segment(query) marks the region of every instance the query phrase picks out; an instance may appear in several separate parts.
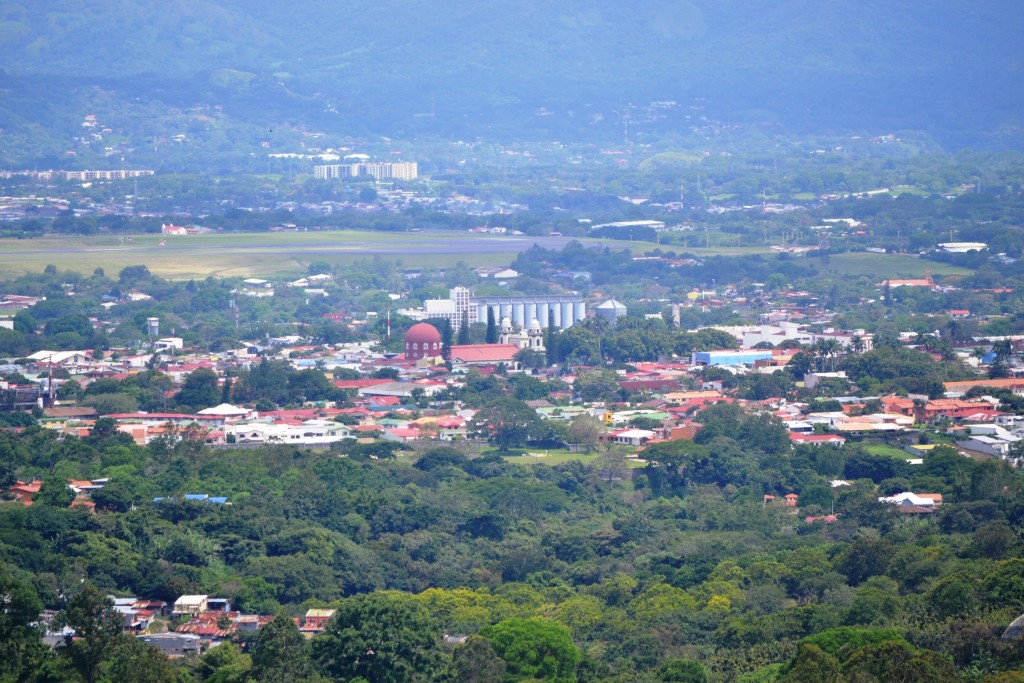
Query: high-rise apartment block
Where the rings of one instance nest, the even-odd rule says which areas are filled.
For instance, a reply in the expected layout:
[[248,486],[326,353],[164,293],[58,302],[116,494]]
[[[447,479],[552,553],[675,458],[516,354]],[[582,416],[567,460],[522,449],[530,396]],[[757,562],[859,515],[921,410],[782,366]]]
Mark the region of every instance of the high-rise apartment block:
[[314,166],[314,177],[318,179],[334,179],[355,177],[361,175],[369,175],[378,180],[411,180],[418,177],[418,162],[363,162],[363,163],[320,165]]

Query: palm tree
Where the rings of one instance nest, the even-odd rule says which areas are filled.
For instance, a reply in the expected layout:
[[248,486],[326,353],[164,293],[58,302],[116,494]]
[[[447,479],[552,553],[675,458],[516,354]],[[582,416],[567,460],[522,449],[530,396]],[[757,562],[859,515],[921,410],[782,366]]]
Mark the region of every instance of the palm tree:
[[831,371],[835,371],[835,359],[843,348],[839,341],[833,338],[818,339],[812,346],[815,355],[822,363],[821,368],[826,367],[825,361],[830,361]]
[[1012,341],[1008,338],[1001,338],[993,344],[992,349],[996,354],[999,357],[1004,360],[1009,360],[1013,352]]

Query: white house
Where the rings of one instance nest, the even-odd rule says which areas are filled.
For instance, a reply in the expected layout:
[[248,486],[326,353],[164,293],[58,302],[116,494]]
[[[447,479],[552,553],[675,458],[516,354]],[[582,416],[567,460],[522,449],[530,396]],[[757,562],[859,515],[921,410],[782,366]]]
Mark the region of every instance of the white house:
[[226,438],[234,437],[235,443],[268,444],[289,444],[309,446],[330,444],[354,437],[348,427],[339,423],[322,420],[308,420],[298,425],[294,425],[259,422],[253,422],[229,425],[224,428]]
[[208,610],[208,595],[183,595],[175,601],[172,613],[175,616],[181,616],[186,615],[191,616],[195,616]]

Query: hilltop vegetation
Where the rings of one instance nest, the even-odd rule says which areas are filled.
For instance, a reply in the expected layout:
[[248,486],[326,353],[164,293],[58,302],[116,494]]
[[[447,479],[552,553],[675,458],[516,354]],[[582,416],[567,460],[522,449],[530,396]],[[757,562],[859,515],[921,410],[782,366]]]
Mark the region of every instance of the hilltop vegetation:
[[[483,635],[519,681],[529,670],[547,681],[670,681],[661,672],[677,658],[696,659],[718,681],[757,671],[768,681],[797,654],[801,638],[832,653],[845,670],[857,670],[853,650],[883,641],[899,641],[903,657],[924,656],[950,680],[957,669],[970,680],[1021,664],[1021,650],[999,642],[997,629],[1021,612],[1020,477],[1003,462],[976,463],[940,449],[913,473],[899,461],[852,447],[775,448],[773,434],[782,428],[761,417],[732,423],[728,411],[712,410],[704,418],[717,434],[701,444],[679,441],[648,449],[648,464],[631,482],[609,454],[594,465],[516,466],[494,456],[470,458],[446,447],[419,455],[367,446],[343,447],[349,454],[301,452],[289,447],[210,451],[191,439],[164,439],[144,449],[102,423],[82,442],[33,427],[20,434],[0,433],[3,470],[25,476],[114,477],[95,497],[98,514],[69,509],[58,488],[43,489],[32,507],[0,505],[0,580],[49,608],[73,610],[80,580],[110,591],[172,601],[185,592],[224,595],[245,612],[303,614],[308,607],[335,606],[341,615],[309,652],[297,644],[281,652],[299,667],[312,667],[339,681],[352,675],[347,638],[374,638],[374,614],[385,614],[420,645],[393,653],[395,666],[416,666],[432,680],[445,680],[446,661],[457,667],[466,650],[441,651],[440,634]],[[875,485],[893,486],[893,478],[946,495],[942,511],[924,519],[904,518],[875,500]],[[550,669],[509,647],[509,638],[524,631],[564,653]],[[19,660],[72,680],[77,662],[29,648],[23,659],[4,662],[6,673],[16,673]],[[224,663],[214,649],[202,659],[184,661],[180,680],[212,681]],[[762,502],[763,492],[782,493],[792,486],[808,499],[799,514]],[[196,491],[228,496],[234,505],[151,500]],[[826,480],[840,475],[865,477],[842,493],[832,494]],[[269,635],[249,644],[256,680],[274,680],[256,667]],[[840,515],[836,523],[804,522],[803,516],[827,513],[831,504]],[[122,666],[131,657],[106,649],[102,666]],[[896,663],[878,660],[877,668],[896,670]]]

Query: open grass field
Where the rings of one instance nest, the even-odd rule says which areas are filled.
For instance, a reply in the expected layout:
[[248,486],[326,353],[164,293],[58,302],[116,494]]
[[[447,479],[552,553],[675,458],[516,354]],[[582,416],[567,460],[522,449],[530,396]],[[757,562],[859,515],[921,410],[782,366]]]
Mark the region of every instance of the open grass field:
[[884,444],[864,444],[865,450],[872,455],[885,456],[891,457],[896,459],[903,460],[913,457],[906,452],[898,448]]
[[[172,279],[204,278],[208,276],[297,276],[305,273],[311,261],[324,261],[333,265],[351,264],[354,260],[375,256],[400,261],[407,267],[446,268],[462,260],[473,267],[508,265],[518,253],[536,244],[557,250],[573,239],[568,237],[493,236],[462,233],[405,233],[347,231],[238,233],[167,237],[162,247],[160,234],[133,235],[130,239],[115,235],[85,236],[49,236],[31,239],[0,239],[0,280],[43,270],[47,265],[88,274],[101,267],[111,275],[129,265],[145,265],[155,274]],[[832,256],[828,266],[815,265],[830,276],[865,276],[880,280],[887,277],[923,277],[929,269],[935,275],[969,275],[971,270],[907,255],[847,253]],[[766,246],[715,246],[705,248],[694,246],[685,249],[700,256],[724,255],[729,257],[771,252]],[[617,249],[628,248],[637,254],[660,247],[655,243],[601,239],[580,239],[586,245]],[[661,249],[680,249],[681,245],[661,245]]]
[[[536,464],[555,465],[574,461],[590,463],[600,456],[597,452],[589,454],[571,452],[564,449],[552,449],[540,451],[532,451],[524,455],[504,456],[505,461],[510,463],[524,465],[532,465]],[[645,463],[639,460],[627,460],[627,468],[636,469],[644,467]]]
[[833,254],[827,266],[817,266],[829,275],[838,276],[865,276],[880,280],[890,278],[917,278],[924,277],[928,271],[937,276],[955,275],[964,276],[972,274],[972,270],[909,255],[895,254],[880,254],[860,252]]
[[[288,276],[304,274],[312,261],[324,261],[333,265],[349,264],[358,259],[375,256],[402,261],[405,266],[444,268],[463,260],[474,267],[508,265],[518,253],[537,243],[547,248],[561,248],[571,238],[475,235],[462,233],[404,233],[341,231],[319,232],[241,233],[167,237],[161,247],[161,235],[134,235],[129,240],[120,236],[50,236],[32,239],[0,239],[0,280],[40,271],[50,264],[59,268],[86,273],[102,268],[112,275],[128,265],[145,265],[155,274],[172,279],[204,278],[208,276]],[[658,246],[650,243],[607,240],[583,240],[594,245],[645,250]]]

